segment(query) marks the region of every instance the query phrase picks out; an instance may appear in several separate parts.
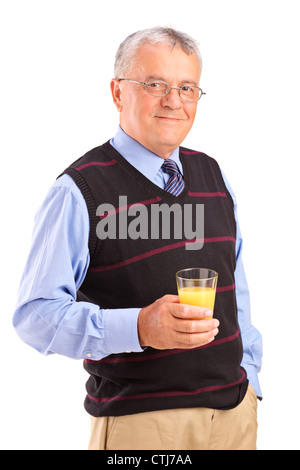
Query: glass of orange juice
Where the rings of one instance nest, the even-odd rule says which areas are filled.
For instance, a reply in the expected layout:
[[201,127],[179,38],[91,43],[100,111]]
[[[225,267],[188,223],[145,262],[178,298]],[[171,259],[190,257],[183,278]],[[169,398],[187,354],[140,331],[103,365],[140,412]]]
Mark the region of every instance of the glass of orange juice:
[[213,311],[215,302],[216,290],[218,277],[218,273],[212,269],[202,268],[190,268],[181,270],[176,273],[176,277],[179,299],[180,303],[204,307],[208,308]]

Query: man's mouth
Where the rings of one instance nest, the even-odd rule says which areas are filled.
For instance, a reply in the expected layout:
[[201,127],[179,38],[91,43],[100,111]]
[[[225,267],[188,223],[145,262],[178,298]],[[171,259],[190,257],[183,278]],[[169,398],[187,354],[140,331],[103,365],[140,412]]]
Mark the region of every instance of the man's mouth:
[[174,117],[168,116],[155,116],[159,119],[164,121],[177,122],[181,121],[182,119]]

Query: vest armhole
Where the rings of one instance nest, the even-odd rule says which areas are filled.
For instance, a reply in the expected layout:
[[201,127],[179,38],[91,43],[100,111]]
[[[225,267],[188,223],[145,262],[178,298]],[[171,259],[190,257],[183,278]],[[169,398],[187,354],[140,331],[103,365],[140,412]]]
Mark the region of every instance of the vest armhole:
[[224,180],[222,174],[220,167],[217,161],[211,157],[210,157],[213,164],[215,168],[217,177],[220,184],[223,186],[225,194],[227,195],[227,200],[230,205],[231,209],[235,208],[234,207],[234,202],[230,193],[229,190],[228,190]]
[[89,241],[90,263],[98,250],[99,241],[96,235],[97,220],[96,215],[97,206],[94,198],[88,184],[83,176],[74,168],[68,168],[64,173],[69,175],[74,181],[80,190],[86,202],[87,207],[88,211],[90,224]]

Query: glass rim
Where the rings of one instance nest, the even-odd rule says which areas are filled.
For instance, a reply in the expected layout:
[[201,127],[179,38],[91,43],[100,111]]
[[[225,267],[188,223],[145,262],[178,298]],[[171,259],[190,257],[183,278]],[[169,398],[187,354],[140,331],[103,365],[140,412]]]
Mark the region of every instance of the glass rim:
[[[196,99],[189,99],[183,96],[182,95],[182,87],[186,86],[184,84],[180,87],[170,86],[172,85],[168,82],[163,81],[165,80],[150,80],[146,82],[138,81],[133,80],[125,78],[119,78],[116,80],[121,81],[125,81],[133,83],[138,84],[144,85],[146,93],[151,96],[158,97],[156,98],[161,98],[166,96],[170,93],[171,89],[176,89],[179,91],[179,95],[180,97],[183,101],[196,103],[197,102],[201,99],[202,95],[206,95],[206,94],[202,89],[202,88],[196,85],[191,85],[191,88],[195,88],[199,90],[199,97]],[[155,94],[151,93],[148,89],[148,84],[152,83],[153,82],[158,82],[163,83],[168,86],[168,90],[166,93],[162,94]]]
[[[194,268],[190,268],[182,269],[176,272],[176,278],[182,279],[190,281],[204,281],[214,279],[218,277],[218,272],[210,268],[200,268],[196,267]],[[185,277],[182,275],[179,274],[190,271],[194,271],[192,270],[200,270],[198,271],[205,270],[215,274],[213,276],[205,277],[194,277],[196,278]]]

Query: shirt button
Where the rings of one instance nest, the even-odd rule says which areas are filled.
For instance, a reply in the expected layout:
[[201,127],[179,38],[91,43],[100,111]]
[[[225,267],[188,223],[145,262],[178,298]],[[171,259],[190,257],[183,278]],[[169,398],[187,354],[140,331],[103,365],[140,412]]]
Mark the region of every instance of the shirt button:
[[87,357],[90,358],[92,357],[92,354],[91,353],[87,353]]

